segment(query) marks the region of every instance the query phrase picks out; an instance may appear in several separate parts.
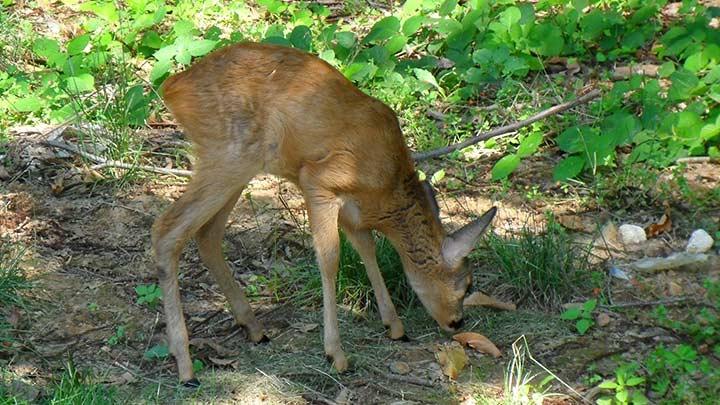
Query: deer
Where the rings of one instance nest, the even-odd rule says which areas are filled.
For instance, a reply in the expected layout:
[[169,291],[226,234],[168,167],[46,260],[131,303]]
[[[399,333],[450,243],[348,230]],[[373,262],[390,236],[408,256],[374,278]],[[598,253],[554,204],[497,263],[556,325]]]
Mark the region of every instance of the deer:
[[496,214],[495,207],[451,234],[444,231],[432,186],[419,177],[395,113],[389,106],[359,90],[340,72],[321,59],[301,50],[275,45],[242,42],[219,49],[197,61],[191,67],[166,79],[160,89],[162,99],[193,145],[196,160],[185,192],[154,221],[151,234],[152,252],[162,292],[168,347],[176,361],[179,380],[184,386],[194,388],[201,384],[194,375],[189,348],[188,333],[181,305],[178,277],[179,256],[190,237],[195,237],[200,258],[228,300],[236,323],[245,329],[249,340],[256,343],[269,341],[223,255],[221,246],[228,217],[248,182],[261,172],[283,178],[295,184],[303,197],[323,292],[323,343],[326,356],[339,373],[348,369],[348,360],[342,348],[337,319],[336,282],[339,264],[340,228],[361,258],[375,294],[381,320],[393,340],[406,339],[404,326],[397,313],[376,261],[373,231],[381,232],[398,251],[407,281],[439,328],[452,333],[463,325],[462,301],[471,286],[472,276],[465,259]]

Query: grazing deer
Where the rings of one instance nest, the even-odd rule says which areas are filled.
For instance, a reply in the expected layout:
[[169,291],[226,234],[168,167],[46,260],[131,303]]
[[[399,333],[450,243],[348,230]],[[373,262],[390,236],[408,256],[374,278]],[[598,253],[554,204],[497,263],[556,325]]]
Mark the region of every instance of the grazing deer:
[[336,288],[339,254],[339,226],[362,258],[377,299],[380,315],[392,339],[404,339],[404,330],[378,268],[371,229],[382,232],[399,252],[407,279],[429,313],[445,331],[454,331],[462,325],[462,300],[471,284],[471,272],[466,269],[464,259],[495,215],[495,208],[451,235],[446,234],[439,219],[438,207],[429,183],[420,181],[394,112],[383,103],[363,93],[333,67],[315,56],[286,47],[246,43],[230,46],[212,53],[186,70],[167,79],[161,89],[165,103],[193,142],[197,158],[193,177],[183,195],[155,221],[152,232],[153,251],[163,293],[169,349],[176,358],[180,380],[190,388],[200,384],[193,376],[185,321],[181,307],[177,273],[179,256],[188,238],[195,236],[201,259],[226,295],[237,323],[246,328],[249,339],[255,343],[268,340],[223,256],[221,245],[228,216],[250,179],[262,172],[286,178],[298,186],[304,197],[322,282],[325,353],[341,373],[349,366],[341,346],[337,319]]

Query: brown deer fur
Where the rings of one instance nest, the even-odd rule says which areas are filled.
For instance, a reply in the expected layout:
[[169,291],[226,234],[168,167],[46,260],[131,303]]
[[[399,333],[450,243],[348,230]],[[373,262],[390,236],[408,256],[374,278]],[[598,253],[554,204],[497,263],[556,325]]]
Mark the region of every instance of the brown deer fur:
[[445,233],[438,216],[437,206],[428,186],[420,182],[394,112],[381,102],[362,93],[332,66],[313,56],[291,48],[247,43],[231,46],[212,53],[186,71],[168,78],[161,88],[164,101],[194,145],[197,158],[194,174],[185,192],[154,224],[151,238],[163,293],[169,349],[176,358],[180,380],[196,386],[189,353],[188,335],[181,307],[177,275],[179,255],[189,237],[196,236],[201,258],[229,300],[236,322],[247,329],[249,339],[257,343],[266,337],[222,255],[221,243],[227,218],[248,181],[261,171],[283,177],[295,183],[303,193],[322,281],[324,301],[324,350],[339,372],[349,366],[339,340],[335,286],[338,267],[340,226],[361,256],[377,298],[381,317],[393,339],[404,338],[404,330],[378,268],[371,229],[384,233],[399,251],[407,278],[428,311],[443,329],[454,330],[462,320],[462,299],[470,285],[471,275],[464,267],[464,259],[494,215],[495,208],[450,236]]

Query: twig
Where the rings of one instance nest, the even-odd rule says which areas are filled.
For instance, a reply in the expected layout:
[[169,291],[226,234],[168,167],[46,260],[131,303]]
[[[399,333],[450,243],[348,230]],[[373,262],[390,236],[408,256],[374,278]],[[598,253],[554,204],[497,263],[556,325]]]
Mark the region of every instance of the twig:
[[80,150],[76,146],[66,143],[53,140],[45,140],[42,144],[52,147],[64,150],[78,155],[96,163],[94,168],[98,169],[106,167],[113,167],[125,169],[134,169],[163,174],[173,175],[181,177],[190,177],[193,173],[187,170],[162,168],[160,167],[145,165],[138,165],[130,164],[113,160],[109,160],[99,156]]
[[603,308],[611,309],[614,308],[643,307],[641,306],[654,306],[659,305],[674,304],[692,300],[694,299],[691,297],[677,297],[675,298],[671,298],[653,301],[645,301],[631,302],[621,303],[609,305],[599,305]]
[[587,103],[601,95],[600,90],[594,89],[588,93],[574,100],[554,106],[524,120],[515,122],[511,124],[496,128],[487,132],[478,134],[474,137],[459,143],[426,152],[414,153],[413,157],[416,161],[420,161],[438,157],[464,148],[485,140],[509,133],[548,117],[565,111],[576,106]]
[[698,163],[715,163],[720,162],[720,158],[715,157],[703,156],[698,156],[694,157],[689,157],[681,158],[677,159],[676,163],[680,164],[683,163],[693,164]]

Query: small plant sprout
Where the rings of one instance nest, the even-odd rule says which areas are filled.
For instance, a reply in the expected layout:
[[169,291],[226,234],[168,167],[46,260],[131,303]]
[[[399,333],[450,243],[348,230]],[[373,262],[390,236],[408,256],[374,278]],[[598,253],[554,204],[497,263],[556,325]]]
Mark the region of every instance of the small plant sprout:
[[598,304],[596,299],[587,300],[582,306],[575,307],[568,309],[561,314],[561,318],[566,320],[575,321],[575,326],[578,333],[584,335],[594,324],[592,317],[592,313]]
[[154,309],[162,298],[162,290],[155,284],[149,284],[147,285],[139,285],[135,287],[135,291],[138,297],[136,302],[139,306],[145,304],[152,309]]

